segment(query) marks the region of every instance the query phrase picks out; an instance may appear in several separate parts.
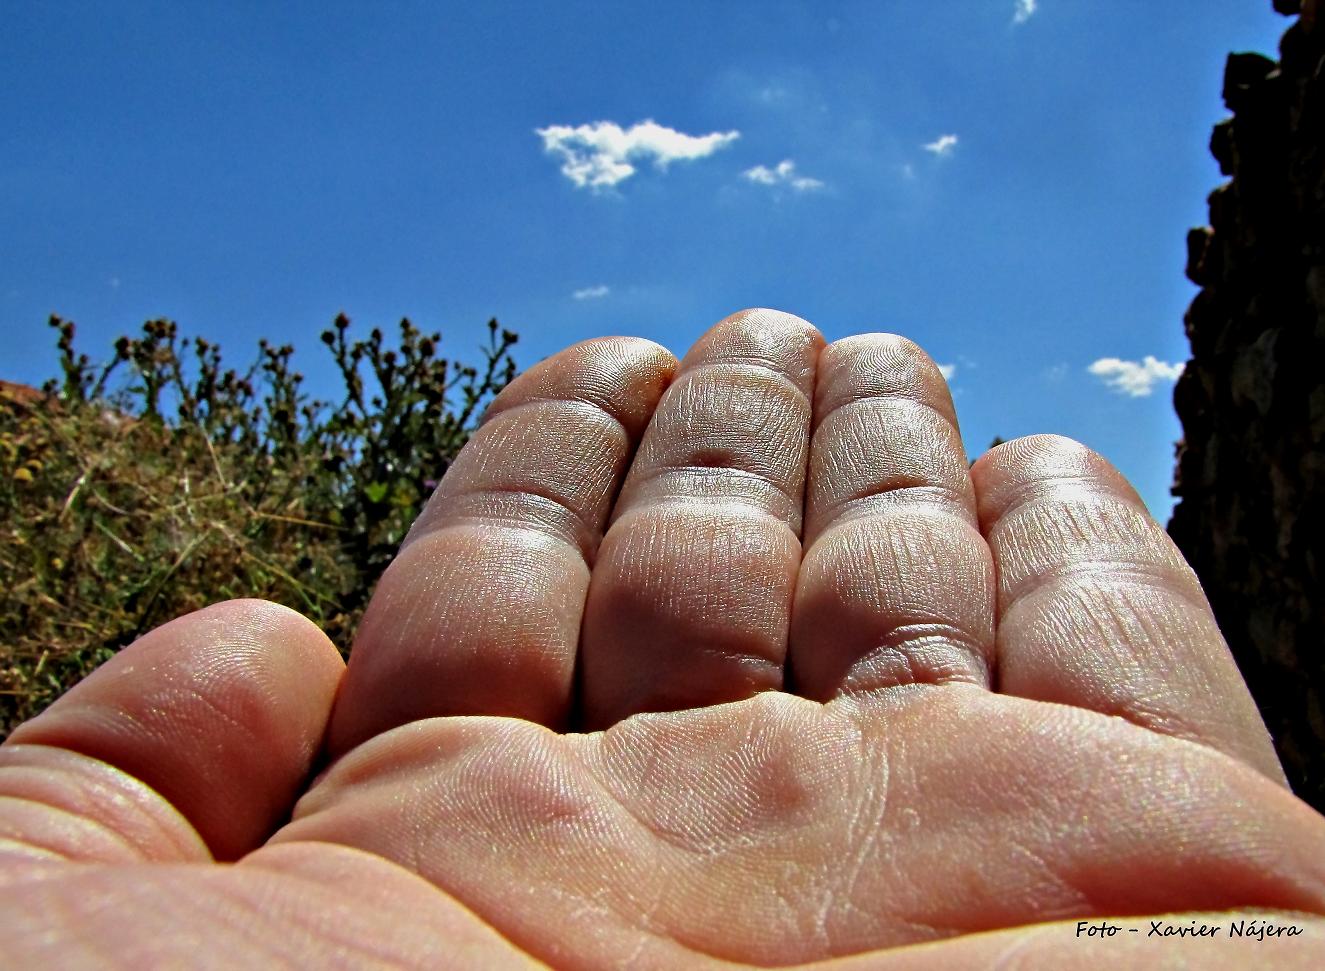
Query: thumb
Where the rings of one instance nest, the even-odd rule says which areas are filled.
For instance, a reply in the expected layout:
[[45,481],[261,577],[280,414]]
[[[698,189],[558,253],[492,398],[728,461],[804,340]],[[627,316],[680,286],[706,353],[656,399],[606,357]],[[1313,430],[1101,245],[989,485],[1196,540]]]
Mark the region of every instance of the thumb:
[[318,750],[344,665],[330,640],[310,621],[291,610],[264,601],[246,600],[217,604],[163,625],[120,652],[39,716],[18,727],[0,749],[0,846],[20,856],[61,857],[85,862],[138,859],[161,860],[236,859],[262,844],[283,820],[302,791]]

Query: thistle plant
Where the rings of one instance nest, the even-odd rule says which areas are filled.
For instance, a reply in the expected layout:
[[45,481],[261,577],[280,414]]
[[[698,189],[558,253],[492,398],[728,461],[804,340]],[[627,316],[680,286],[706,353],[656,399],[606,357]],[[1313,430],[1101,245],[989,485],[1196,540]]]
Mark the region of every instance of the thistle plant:
[[321,336],[332,357],[342,390],[332,401],[313,400],[303,389],[305,377],[293,368],[294,348],[261,341],[256,360],[244,370],[225,366],[220,346],[201,337],[185,340],[172,320],[148,320],[139,335],[117,339],[106,362],[95,364],[75,347],[75,323],[52,316],[61,373],[37,394],[0,390],[0,733],[35,714],[110,655],[162,621],[217,600],[252,596],[282,602],[314,618],[345,652],[369,594],[418,508],[469,436],[487,402],[515,375],[514,334],[490,320],[477,366],[441,357],[441,334],[425,334],[405,319],[393,340],[377,328],[354,340],[349,319],[341,314]]

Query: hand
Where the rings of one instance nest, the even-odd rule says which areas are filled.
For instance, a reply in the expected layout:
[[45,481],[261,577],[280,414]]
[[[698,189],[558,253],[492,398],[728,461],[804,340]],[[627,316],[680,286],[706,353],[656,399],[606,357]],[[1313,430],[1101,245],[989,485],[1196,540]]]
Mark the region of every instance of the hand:
[[[1079,444],[1043,435],[997,447],[968,471],[950,395],[934,363],[904,338],[867,334],[830,345],[797,317],[757,310],[719,322],[680,363],[650,342],[612,338],[579,344],[529,370],[500,395],[381,579],[347,667],[312,624],[286,609],[252,601],[221,604],[163,626],[124,651],[0,747],[0,885],[7,960],[22,964],[405,966],[699,967],[726,962],[767,966],[842,959],[834,968],[1120,965],[1168,957],[1228,968],[1274,959],[1318,967],[1324,948],[1325,821],[1288,792],[1265,731],[1192,573],[1119,473]],[[1304,933],[1268,940],[1148,939],[1149,914],[1179,926],[1257,916]],[[1122,918],[1141,931],[1103,941],[1076,936],[1077,919]]]

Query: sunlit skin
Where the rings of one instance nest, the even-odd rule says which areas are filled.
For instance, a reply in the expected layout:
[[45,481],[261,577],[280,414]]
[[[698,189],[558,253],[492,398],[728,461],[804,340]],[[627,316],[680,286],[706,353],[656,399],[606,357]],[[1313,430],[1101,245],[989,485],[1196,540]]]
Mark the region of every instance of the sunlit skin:
[[[223,603],[164,625],[124,651],[0,747],[0,903],[4,963],[14,966],[310,966],[657,968],[825,963],[834,968],[1203,966],[1325,967],[1325,820],[1290,794],[1261,721],[1192,572],[1125,480],[1100,457],[1068,439],[1037,435],[997,447],[968,469],[948,388],[934,363],[908,339],[875,333],[826,344],[811,324],[781,312],[748,311],[719,322],[680,360],[646,340],[611,338],[581,343],[531,368],[504,391],[449,471],[377,588],[347,666],[311,621],[258,600]],[[1171,926],[1252,918],[1303,930],[1289,939],[1159,938],[1145,933],[1158,917]],[[1140,928],[1106,940],[1077,935],[1078,920]]]

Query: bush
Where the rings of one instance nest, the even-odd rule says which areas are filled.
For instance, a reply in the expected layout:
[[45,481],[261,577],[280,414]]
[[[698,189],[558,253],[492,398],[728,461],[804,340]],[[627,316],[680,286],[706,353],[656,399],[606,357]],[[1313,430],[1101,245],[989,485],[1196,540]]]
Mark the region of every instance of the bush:
[[378,328],[363,340],[349,340],[350,321],[342,314],[322,336],[345,387],[340,402],[310,401],[291,365],[293,348],[260,341],[258,361],[245,372],[223,368],[219,346],[203,339],[183,341],[173,321],[149,320],[138,338],[120,337],[109,362],[97,368],[74,349],[75,325],[53,316],[63,376],[38,394],[14,385],[0,395],[0,733],[7,734],[119,649],[167,619],[221,599],[251,595],[285,603],[318,621],[345,653],[371,589],[422,503],[471,432],[486,402],[514,376],[513,334],[492,321],[479,368],[439,358],[440,334],[424,335],[405,319],[393,347]]

